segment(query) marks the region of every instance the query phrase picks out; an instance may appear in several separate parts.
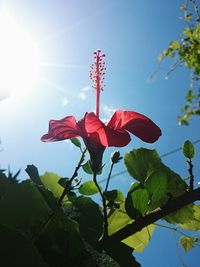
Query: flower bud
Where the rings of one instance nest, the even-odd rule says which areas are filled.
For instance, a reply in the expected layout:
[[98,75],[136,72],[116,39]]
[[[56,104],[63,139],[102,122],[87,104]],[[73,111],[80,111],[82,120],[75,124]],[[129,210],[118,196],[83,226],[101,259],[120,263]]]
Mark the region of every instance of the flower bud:
[[114,164],[119,162],[122,158],[121,156],[120,158],[120,152],[118,151],[114,151],[116,152],[112,153],[111,158],[112,163],[114,163]]

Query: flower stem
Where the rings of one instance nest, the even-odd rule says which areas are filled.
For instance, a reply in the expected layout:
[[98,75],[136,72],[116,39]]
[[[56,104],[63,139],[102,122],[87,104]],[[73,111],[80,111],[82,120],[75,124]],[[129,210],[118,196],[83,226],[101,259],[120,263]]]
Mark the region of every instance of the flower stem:
[[50,215],[44,224],[42,228],[36,237],[32,238],[32,242],[34,242],[38,240],[39,238],[46,230],[53,221],[55,219],[58,209],[62,206],[62,202],[71,184],[74,179],[75,178],[76,178],[78,174],[78,170],[79,170],[84,160],[87,149],[85,148],[82,152],[82,154],[80,159],[74,172],[69,181],[68,180],[61,196],[60,197],[58,201],[58,206]]
[[97,181],[97,175],[95,172],[93,175],[93,180],[98,189],[99,192],[102,199],[103,207],[103,233],[101,237],[100,236],[100,240],[101,240],[108,237],[108,226],[107,213],[106,200]]
[[76,178],[78,174],[78,170],[79,170],[85,158],[85,154],[87,150],[87,148],[85,148],[82,152],[81,157],[78,163],[76,168],[75,169],[73,174],[69,180],[70,181],[67,181],[64,189],[58,201],[58,206],[61,206],[62,204],[62,202],[68,190],[71,185],[72,181]]
[[107,192],[109,183],[110,181],[111,176],[114,164],[116,163],[112,162],[109,173],[107,180],[106,187],[105,186],[105,191],[103,192]]

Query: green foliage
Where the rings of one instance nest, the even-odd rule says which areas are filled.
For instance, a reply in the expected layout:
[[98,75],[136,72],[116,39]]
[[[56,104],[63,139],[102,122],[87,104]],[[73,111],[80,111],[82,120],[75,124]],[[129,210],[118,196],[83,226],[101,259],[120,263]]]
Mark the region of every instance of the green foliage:
[[[135,252],[142,252],[142,251],[148,244],[154,231],[155,227],[154,225],[148,225],[150,226],[144,228],[139,232],[138,232],[123,240],[122,242],[133,249],[134,249]],[[133,219],[130,218],[126,212],[122,204],[119,209],[117,209],[109,216],[108,221],[109,225],[108,227],[109,235],[111,235],[123,228],[127,225],[133,222]]]
[[39,227],[44,223],[52,211],[44,200],[41,194],[35,185],[29,180],[28,180],[18,184],[14,184],[9,187],[6,193],[1,197],[0,202],[0,224],[15,230],[19,230],[22,234],[26,233],[27,236],[32,237],[33,234],[38,231]]
[[93,173],[92,169],[91,168],[91,163],[89,159],[85,164],[82,165],[83,170],[88,174],[92,175]]
[[124,205],[120,205],[120,208],[115,210],[116,211],[112,212],[108,218],[108,232],[110,236],[127,225],[133,222],[133,218],[132,220],[128,215],[125,210]]
[[134,149],[125,155],[124,160],[127,169],[130,175],[135,179],[142,183],[144,183],[148,176],[152,174],[155,170],[159,169],[161,164],[161,161],[156,151],[154,150],[150,150],[142,148],[138,149]]
[[0,225],[0,232],[1,240],[0,244],[1,258],[1,266],[28,266],[33,267],[37,266],[44,267],[48,267],[48,266],[42,258],[35,246],[32,244],[31,240],[26,237],[18,232],[14,230],[7,228],[6,226]]
[[140,231],[123,240],[122,242],[130,247],[134,249],[135,252],[141,253],[148,244],[150,242],[151,238],[152,235],[155,229],[155,225],[152,224],[147,227],[144,228]]
[[[83,163],[82,168],[84,172],[88,174],[93,175],[93,172],[91,168],[91,160],[89,160],[84,164]],[[100,175],[102,174],[103,166],[102,166],[100,170],[99,170],[97,174]]]
[[[143,184],[145,184],[147,179],[148,178],[155,172],[159,171],[161,176],[162,176],[161,173],[165,173],[165,176],[167,176],[167,186],[166,195],[168,194],[171,196],[177,196],[185,192],[187,188],[187,184],[182,180],[180,176],[163,164],[156,150],[153,150],[141,148],[139,149],[134,149],[125,155],[124,161],[128,171],[131,176],[135,179],[139,181]],[[163,181],[163,185],[159,185],[165,187],[165,186]],[[162,177],[161,179],[163,180],[166,179]],[[157,179],[155,178],[150,178],[153,179]],[[148,186],[148,181],[147,184]]]
[[95,194],[99,192],[97,187],[93,181],[91,180],[86,182],[85,182],[80,186],[78,190],[80,194],[87,195],[91,195]]
[[42,184],[39,174],[38,169],[33,165],[27,165],[27,168],[25,170],[28,174],[30,178],[34,183],[38,185],[42,185]]
[[82,196],[75,199],[75,200],[73,204],[77,211],[76,220],[79,224],[81,234],[89,243],[94,244],[98,241],[102,234],[103,217],[100,209],[99,205],[94,202],[91,198]]
[[187,230],[200,230],[200,206],[194,205],[194,204],[190,206],[190,208],[191,209],[192,209],[192,213],[190,210],[190,216],[192,216],[188,218],[188,217],[185,219],[183,218],[182,222],[178,224],[181,226],[181,227]]
[[40,176],[40,178],[44,187],[50,190],[56,198],[59,198],[61,195],[63,191],[63,187],[58,183],[61,178],[61,177],[54,173],[46,172],[44,175]]
[[150,202],[150,204],[152,208],[153,209],[165,203],[168,197],[167,196],[167,191],[168,179],[166,173],[163,171],[158,171],[153,173],[147,178],[147,179],[145,182],[145,187],[149,196]]
[[[192,70],[191,87],[188,91],[186,97],[186,103],[185,107],[181,109],[182,115],[178,116],[178,120],[180,125],[188,125],[190,120],[192,116],[196,115],[200,115],[200,87],[199,83],[200,79],[200,19],[199,14],[200,14],[198,5],[192,1],[188,1],[188,6],[183,5],[181,6],[186,24],[186,25],[181,35],[180,39],[170,42],[169,47],[165,50],[158,56],[158,60],[161,61],[167,57],[175,57],[176,61],[170,68],[170,70],[168,74],[172,71],[178,66],[185,66]],[[191,8],[188,7],[191,5]]]
[[122,192],[118,190],[110,190],[112,191],[108,191],[104,192],[104,196],[108,202],[111,202],[119,204],[124,202],[125,200],[125,198]]
[[2,196],[6,193],[9,188],[11,184],[10,180],[9,180],[3,172],[0,172],[0,200]]
[[[132,184],[125,197],[118,189],[102,192],[103,206],[94,202],[91,198],[82,196],[95,194],[99,192],[92,179],[79,185],[82,181],[74,176],[74,179],[62,178],[56,174],[47,172],[40,176],[37,169],[34,165],[28,165],[26,170],[31,179],[18,183],[13,183],[4,171],[0,171],[0,235],[3,240],[9,240],[17,249],[11,253],[17,264],[22,266],[30,258],[32,266],[45,266],[62,267],[66,266],[77,267],[101,267],[100,261],[93,255],[100,255],[108,262],[106,266],[120,266],[125,267],[140,266],[133,256],[133,251],[140,252],[149,244],[155,228],[153,224],[146,225],[139,231],[124,238],[112,242],[112,236],[132,224],[137,224],[147,215],[155,212],[174,198],[187,192],[188,186],[179,175],[163,164],[156,150],[140,148],[134,149],[125,155],[124,161],[130,175],[138,181]],[[191,203],[175,212],[171,213],[162,219],[169,223],[177,225],[187,230],[200,230],[200,206]],[[182,238],[180,242],[186,251],[196,245],[198,238],[187,237],[189,239]],[[194,154],[190,141],[186,141],[183,147],[184,154],[188,158],[192,158]],[[2,262],[7,262],[12,266],[12,259],[7,257],[10,244],[6,243],[2,249],[4,253]],[[108,238],[101,240],[105,222],[105,215],[108,226]],[[66,194],[61,206],[59,199],[65,189]],[[76,196],[74,191],[78,189],[80,196]],[[25,250],[26,256],[21,252]],[[69,183],[67,192],[67,183]]]
[[147,191],[140,183],[137,182],[133,184],[129,190],[126,200],[125,205],[126,211],[129,216],[134,219],[136,219],[142,216],[146,213],[148,209],[149,197]]
[[193,144],[188,140],[183,144],[183,148],[182,148],[184,156],[187,158],[191,159],[193,158],[195,154],[195,150]]

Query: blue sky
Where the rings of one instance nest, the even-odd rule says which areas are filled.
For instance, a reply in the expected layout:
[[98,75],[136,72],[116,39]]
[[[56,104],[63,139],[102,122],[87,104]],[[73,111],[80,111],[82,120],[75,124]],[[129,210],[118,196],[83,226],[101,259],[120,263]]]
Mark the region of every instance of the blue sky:
[[[164,77],[168,70],[170,61],[166,60],[154,80],[149,82],[149,76],[158,68],[157,56],[164,49],[170,41],[179,37],[184,25],[179,6],[184,2],[171,0],[167,1],[111,0],[73,0],[36,0],[32,1],[18,0],[0,0],[0,11],[4,10],[18,27],[28,34],[37,46],[39,53],[39,68],[37,77],[28,89],[29,85],[23,85],[26,90],[20,91],[13,87],[0,87],[1,96],[12,95],[0,102],[0,134],[3,150],[0,154],[0,167],[5,168],[9,165],[14,172],[22,168],[20,179],[28,178],[24,170],[27,164],[35,164],[41,173],[52,171],[64,176],[69,176],[76,165],[79,155],[78,151],[67,142],[50,143],[46,144],[40,141],[40,137],[47,132],[49,119],[61,119],[68,115],[73,115],[78,119],[82,118],[86,111],[93,111],[95,107],[95,95],[91,88],[91,82],[89,78],[89,66],[93,60],[93,50],[100,48],[106,55],[106,72],[105,89],[101,96],[101,118],[108,118],[115,109],[133,110],[145,114],[158,124],[162,130],[162,137],[153,145],[145,144],[134,136],[128,147],[120,149],[122,154],[133,148],[141,147],[156,148],[161,155],[181,146],[184,141],[188,139],[192,141],[199,139],[199,118],[193,118],[189,127],[178,127],[177,119],[180,109],[184,104],[184,98],[188,88],[190,72],[184,68],[178,69],[165,81]],[[181,266],[173,234],[166,229],[157,229],[150,244],[141,255],[135,255],[143,266],[167,266]],[[180,152],[163,159],[164,162],[185,178],[187,175],[187,166]],[[118,187],[125,192],[132,182],[127,173],[112,180],[113,187]],[[194,249],[186,255],[180,248],[184,263],[191,267],[197,267],[198,249]],[[198,161],[200,144],[196,144],[197,151],[194,171],[198,179],[200,170]],[[109,154],[115,149],[108,149],[105,160],[109,158]],[[124,169],[122,164],[114,172],[120,171]],[[10,73],[11,80],[14,73]],[[90,177],[83,176],[85,180]]]

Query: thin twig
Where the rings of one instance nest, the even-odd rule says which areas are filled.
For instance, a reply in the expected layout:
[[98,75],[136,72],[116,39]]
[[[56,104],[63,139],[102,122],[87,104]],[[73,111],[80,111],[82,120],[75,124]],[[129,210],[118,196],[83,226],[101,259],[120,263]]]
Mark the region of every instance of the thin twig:
[[62,194],[61,195],[58,201],[58,206],[61,206],[62,204],[62,202],[67,192],[68,191],[71,184],[73,180],[77,177],[78,173],[78,171],[80,168],[84,160],[86,151],[87,151],[86,147],[82,152],[82,154],[77,166],[74,171],[73,175],[71,177],[66,183],[65,187]]
[[77,177],[78,173],[78,171],[80,168],[84,160],[87,149],[85,148],[82,152],[82,153],[81,157],[73,174],[69,180],[67,181],[64,189],[63,192],[58,201],[58,206],[50,215],[44,224],[42,228],[38,234],[37,236],[32,238],[32,242],[34,242],[39,239],[39,238],[46,230],[56,217],[56,213],[61,206],[62,206],[62,202],[73,180]]
[[105,186],[105,191],[103,192],[107,192],[109,183],[110,181],[111,176],[114,164],[116,163],[112,162],[109,173],[107,180],[106,187]]

